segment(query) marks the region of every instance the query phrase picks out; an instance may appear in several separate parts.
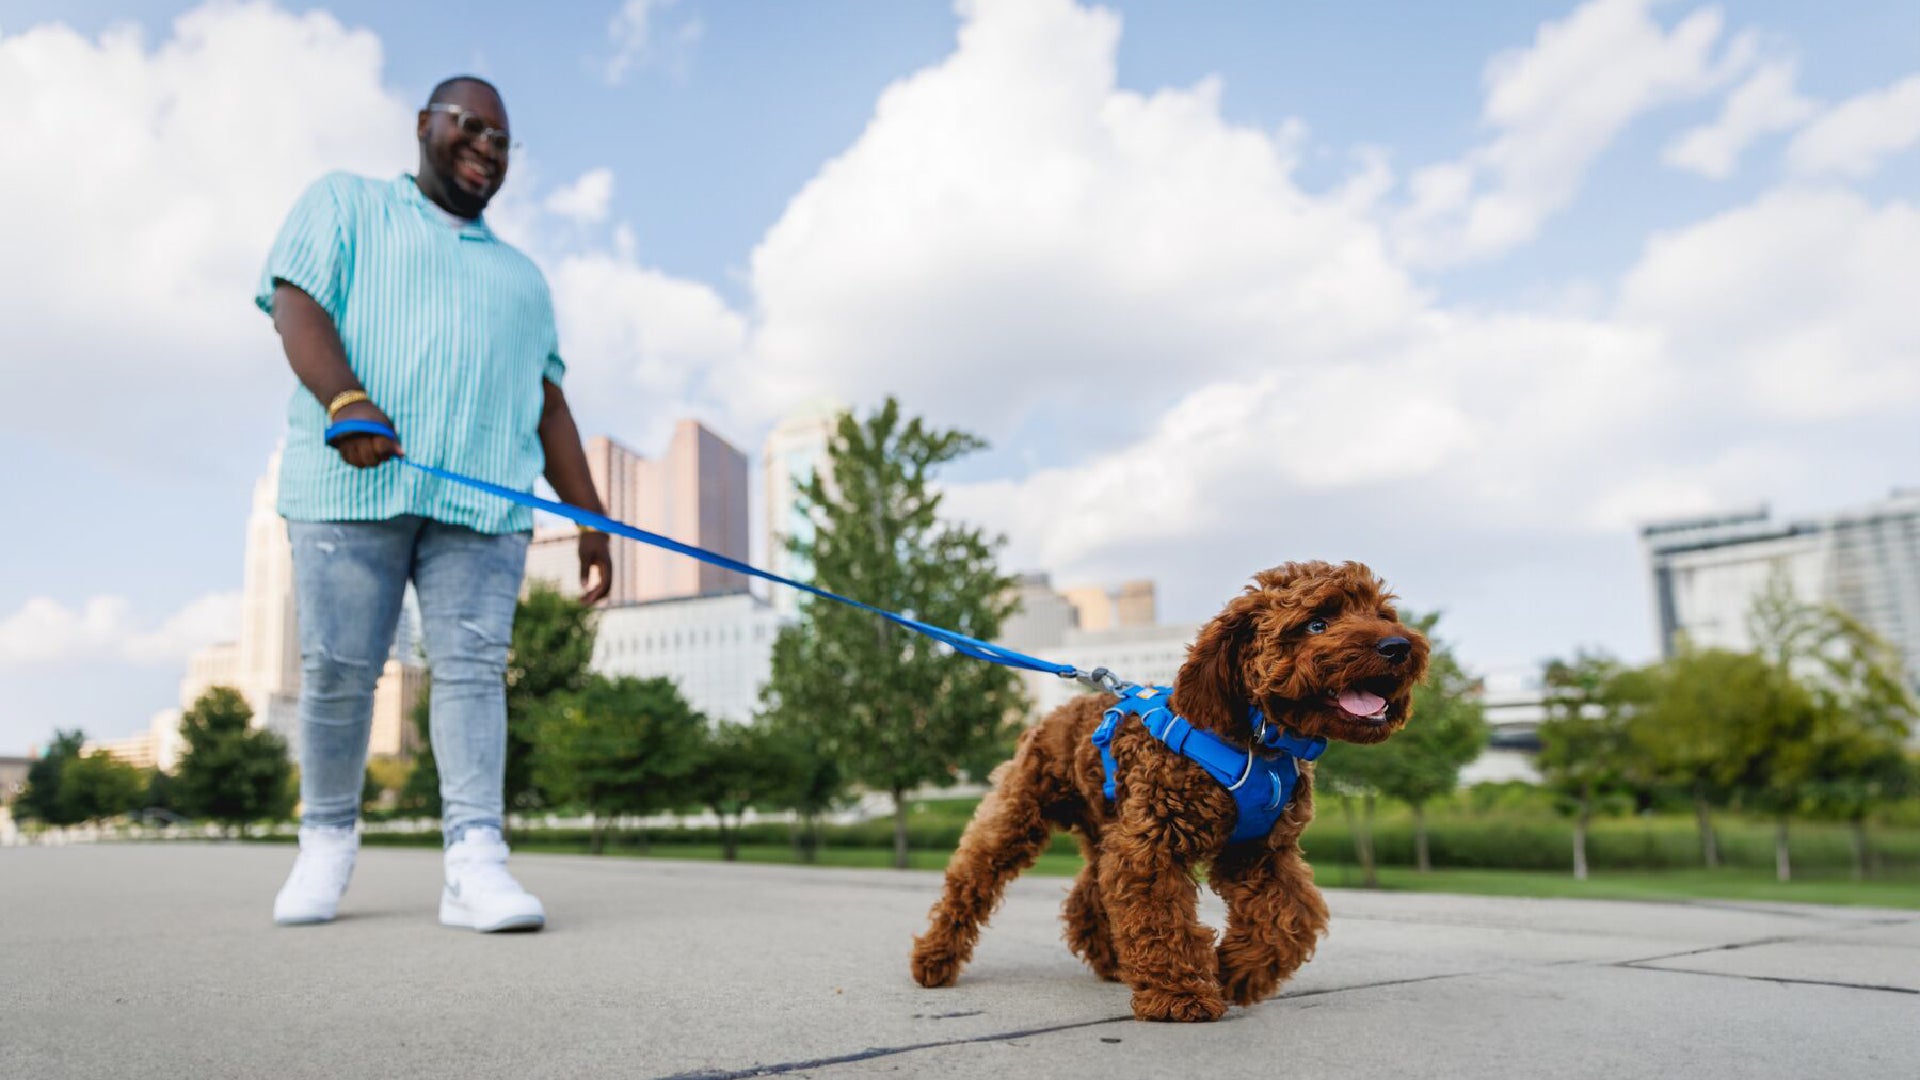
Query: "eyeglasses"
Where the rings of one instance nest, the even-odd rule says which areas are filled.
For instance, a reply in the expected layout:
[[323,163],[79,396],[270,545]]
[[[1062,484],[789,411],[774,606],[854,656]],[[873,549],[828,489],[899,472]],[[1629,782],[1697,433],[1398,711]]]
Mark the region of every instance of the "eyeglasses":
[[455,104],[447,103],[428,104],[425,111],[433,113],[444,113],[451,116],[463,135],[473,139],[485,141],[496,152],[504,155],[520,148],[522,144],[512,140],[508,131],[493,127],[482,117]]

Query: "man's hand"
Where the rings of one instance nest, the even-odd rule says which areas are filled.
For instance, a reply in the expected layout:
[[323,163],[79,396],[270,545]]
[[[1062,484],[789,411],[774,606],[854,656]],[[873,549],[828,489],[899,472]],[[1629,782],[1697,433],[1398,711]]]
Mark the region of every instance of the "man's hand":
[[[404,452],[397,442],[384,436],[364,434],[342,436],[335,444],[336,450],[348,464],[357,468],[375,467],[396,456],[404,456]],[[370,402],[356,402],[340,410],[334,420],[368,420],[393,428],[393,423],[384,412]]]
[[[578,553],[580,565],[581,604],[592,605],[604,599],[610,593],[612,566],[609,535],[603,532],[581,530],[578,539]],[[597,579],[589,586],[590,572],[598,570]]]

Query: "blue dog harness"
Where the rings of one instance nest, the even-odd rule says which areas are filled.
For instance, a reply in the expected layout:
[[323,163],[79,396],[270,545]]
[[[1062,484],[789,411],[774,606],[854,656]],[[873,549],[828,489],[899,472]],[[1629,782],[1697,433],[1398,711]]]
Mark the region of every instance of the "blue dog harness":
[[1119,692],[1120,700],[1107,710],[1090,739],[1100,752],[1105,774],[1104,793],[1109,802],[1116,797],[1116,763],[1110,746],[1126,716],[1138,716],[1150,734],[1174,752],[1196,763],[1233,795],[1239,815],[1229,843],[1265,837],[1287,807],[1299,782],[1299,760],[1313,761],[1321,755],[1327,744],[1325,738],[1306,738],[1270,725],[1257,707],[1248,712],[1257,745],[1268,752],[1243,751],[1210,732],[1195,728],[1188,720],[1171,712],[1169,687],[1126,687]]

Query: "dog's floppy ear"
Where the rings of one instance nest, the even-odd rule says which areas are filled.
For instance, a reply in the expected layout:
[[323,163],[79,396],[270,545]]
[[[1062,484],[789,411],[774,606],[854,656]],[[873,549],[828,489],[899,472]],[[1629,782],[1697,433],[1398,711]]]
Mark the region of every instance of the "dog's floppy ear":
[[1172,705],[1177,713],[1200,727],[1229,731],[1245,713],[1248,705],[1241,662],[1242,652],[1252,639],[1253,623],[1251,608],[1242,600],[1234,603],[1200,630],[1176,678]]

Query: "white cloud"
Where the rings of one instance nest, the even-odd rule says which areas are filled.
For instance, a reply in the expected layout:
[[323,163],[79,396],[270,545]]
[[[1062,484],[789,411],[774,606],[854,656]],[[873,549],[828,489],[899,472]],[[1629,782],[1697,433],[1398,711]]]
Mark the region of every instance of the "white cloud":
[[1757,137],[1793,129],[1814,113],[1815,105],[1794,91],[1795,69],[1789,61],[1766,63],[1729,95],[1717,120],[1690,130],[1671,143],[1664,154],[1667,163],[1713,179],[1723,179],[1733,174],[1741,154]]
[[1722,14],[1715,8],[1696,9],[1667,30],[1651,16],[1652,0],[1589,0],[1561,21],[1542,24],[1532,46],[1497,55],[1487,66],[1483,121],[1496,134],[1460,159],[1417,170],[1410,181],[1412,203],[1399,215],[1395,237],[1399,254],[1414,265],[1440,265],[1494,256],[1533,239],[1545,219],[1572,202],[1590,164],[1636,116],[1661,106],[1702,96],[1731,80],[1754,61],[1751,38],[1722,39]]
[[1920,73],[1883,88],[1856,96],[1833,107],[1810,123],[1788,146],[1788,162],[1796,171],[1807,174],[1834,174],[1861,178],[1875,171],[1882,159],[1920,142]]
[[1082,420],[1137,431],[1195,382],[1247,376],[1373,346],[1421,305],[1419,290],[1388,258],[1377,230],[1353,204],[1307,197],[1292,179],[1294,135],[1237,128],[1221,119],[1215,81],[1143,96],[1114,87],[1117,18],[1065,2],[968,4],[957,53],[887,89],[862,136],[798,193],[752,255],[755,333],[731,386],[751,395],[746,416],[764,418],[814,396],[859,401],[890,393],[999,437],[1049,403],[1101,401],[1110,415]]
[[628,253],[588,253],[564,257],[553,267],[551,280],[562,344],[569,367],[567,382],[569,402],[584,424],[602,424],[645,448],[664,438],[676,412],[705,397],[709,372],[731,364],[745,346],[746,322],[709,286],[671,277],[641,265]]
[[[1420,604],[1454,607],[1462,641],[1519,653],[1645,631],[1629,525],[1647,515],[1757,501],[1826,505],[1838,477],[1881,477],[1910,442],[1920,330],[1901,286],[1920,277],[1920,225],[1910,201],[1873,202],[1838,187],[1781,190],[1654,238],[1621,281],[1538,284],[1551,303],[1494,298],[1465,309],[1423,285],[1419,267],[1508,250],[1575,195],[1589,165],[1637,115],[1746,80],[1682,159],[1728,168],[1792,90],[1709,10],[1657,24],[1644,3],[1595,0],[1488,68],[1486,145],[1408,177],[1412,208],[1393,208],[1384,151],[1360,152],[1346,181],[1313,193],[1295,178],[1310,137],[1298,119],[1258,131],[1225,120],[1218,80],[1139,94],[1116,86],[1117,17],[1057,0],[973,0],[952,56],[887,88],[865,130],[796,194],[750,257],[746,305],[647,265],[617,224],[601,250],[534,249],[553,282],[573,400],[585,427],[650,447],[688,409],[719,410],[724,430],[748,446],[769,419],[818,396],[866,404],[894,392],[935,421],[985,432],[1006,449],[981,464],[1001,479],[955,485],[951,507],[1010,533],[1014,562],[1077,577],[1157,576],[1170,617],[1199,615],[1256,567],[1307,554],[1370,559]],[[411,157],[409,108],[381,87],[379,43],[323,16],[222,5],[190,14],[154,49],[123,31],[93,42],[54,28],[0,38],[0,100],[80,100],[78,119],[0,111],[1,227],[44,261],[0,265],[0,300],[13,342],[61,363],[0,370],[0,389],[50,404],[8,425],[143,447],[156,393],[258,410],[265,379],[285,380],[267,324],[246,303],[265,243],[299,187],[329,167],[379,172]],[[0,656],[175,656],[216,629],[215,599],[149,626],[110,596],[71,607],[33,600],[0,626]],[[523,161],[494,221],[505,233],[593,242],[614,222],[611,173],[595,169],[553,193]],[[208,136],[342,99],[359,104],[267,153]],[[226,63],[305,73],[299,80],[225,77]],[[1810,161],[1853,161],[1847,152],[1801,150]],[[70,178],[23,163],[71,161]],[[139,198],[115,197],[135,176]]]
[[[1058,2],[969,4],[956,53],[886,91],[864,133],[799,193],[753,255],[751,334],[728,386],[747,388],[761,417],[823,393],[862,403],[895,392],[920,412],[1015,444],[990,479],[952,485],[950,509],[1010,536],[1009,562],[1079,579],[1154,574],[1171,613],[1198,615],[1253,568],[1303,554],[1369,558],[1422,602],[1460,608],[1463,639],[1523,659],[1569,642],[1645,634],[1630,526],[1650,516],[1761,500],[1822,505],[1837,474],[1881,476],[1913,402],[1911,344],[1920,334],[1897,287],[1920,273],[1909,204],[1874,205],[1844,192],[1783,191],[1655,239],[1623,280],[1582,287],[1580,303],[1447,306],[1419,285],[1380,225],[1378,157],[1326,195],[1306,193],[1292,178],[1301,128],[1284,137],[1225,122],[1215,82],[1139,95],[1114,85],[1115,18]],[[1421,198],[1457,205],[1461,250],[1492,250],[1521,232],[1468,238],[1476,207],[1506,199],[1537,224],[1624,123],[1657,103],[1704,96],[1758,64],[1750,44],[1724,40],[1717,15],[1697,12],[1662,30],[1639,4],[1592,4],[1542,34],[1534,49],[1494,66],[1488,111],[1507,131],[1487,149],[1414,178]],[[1008,458],[1032,453],[1039,467],[1016,469]]]
[[1786,189],[1649,243],[1647,255],[1622,283],[1620,313],[1623,320],[1662,325],[1677,356],[1707,377],[1686,388],[1689,397],[1756,422],[1823,420],[1911,411],[1920,400],[1920,310],[1913,303],[1911,284],[1920,270],[1920,213],[1909,203],[1874,205],[1847,191]]
[[0,397],[41,403],[8,416],[7,427],[105,454],[141,444],[188,462],[226,442],[228,431],[177,428],[178,416],[254,415],[290,381],[268,324],[250,302],[268,242],[300,190],[331,168],[391,175],[413,159],[412,110],[381,86],[381,44],[371,33],[347,30],[324,11],[294,16],[264,4],[215,4],[182,14],[165,40],[150,48],[137,29],[121,25],[91,40],[55,23],[0,37],[0,99],[44,105],[0,110],[0,231],[12,250],[34,252],[32,259],[0,259],[0,311],[11,355],[35,360],[0,365]]
[[96,595],[74,609],[45,597],[30,598],[20,609],[0,623],[0,669],[90,659],[115,660],[150,666],[182,663],[197,648],[234,637],[239,627],[240,593],[226,592],[200,596],[155,625],[147,625],[136,619],[125,596]]
[[614,177],[610,169],[602,167],[591,170],[581,175],[573,184],[557,189],[547,196],[542,205],[547,212],[570,220],[581,225],[593,225],[605,222],[609,216]]
[[662,26],[660,16],[665,10],[676,5],[679,0],[625,0],[609,21],[607,34],[615,53],[603,66],[604,79],[613,86],[621,83],[632,70],[663,62],[673,67],[684,67],[688,50],[704,35],[704,25],[699,19],[690,17],[671,27]]

